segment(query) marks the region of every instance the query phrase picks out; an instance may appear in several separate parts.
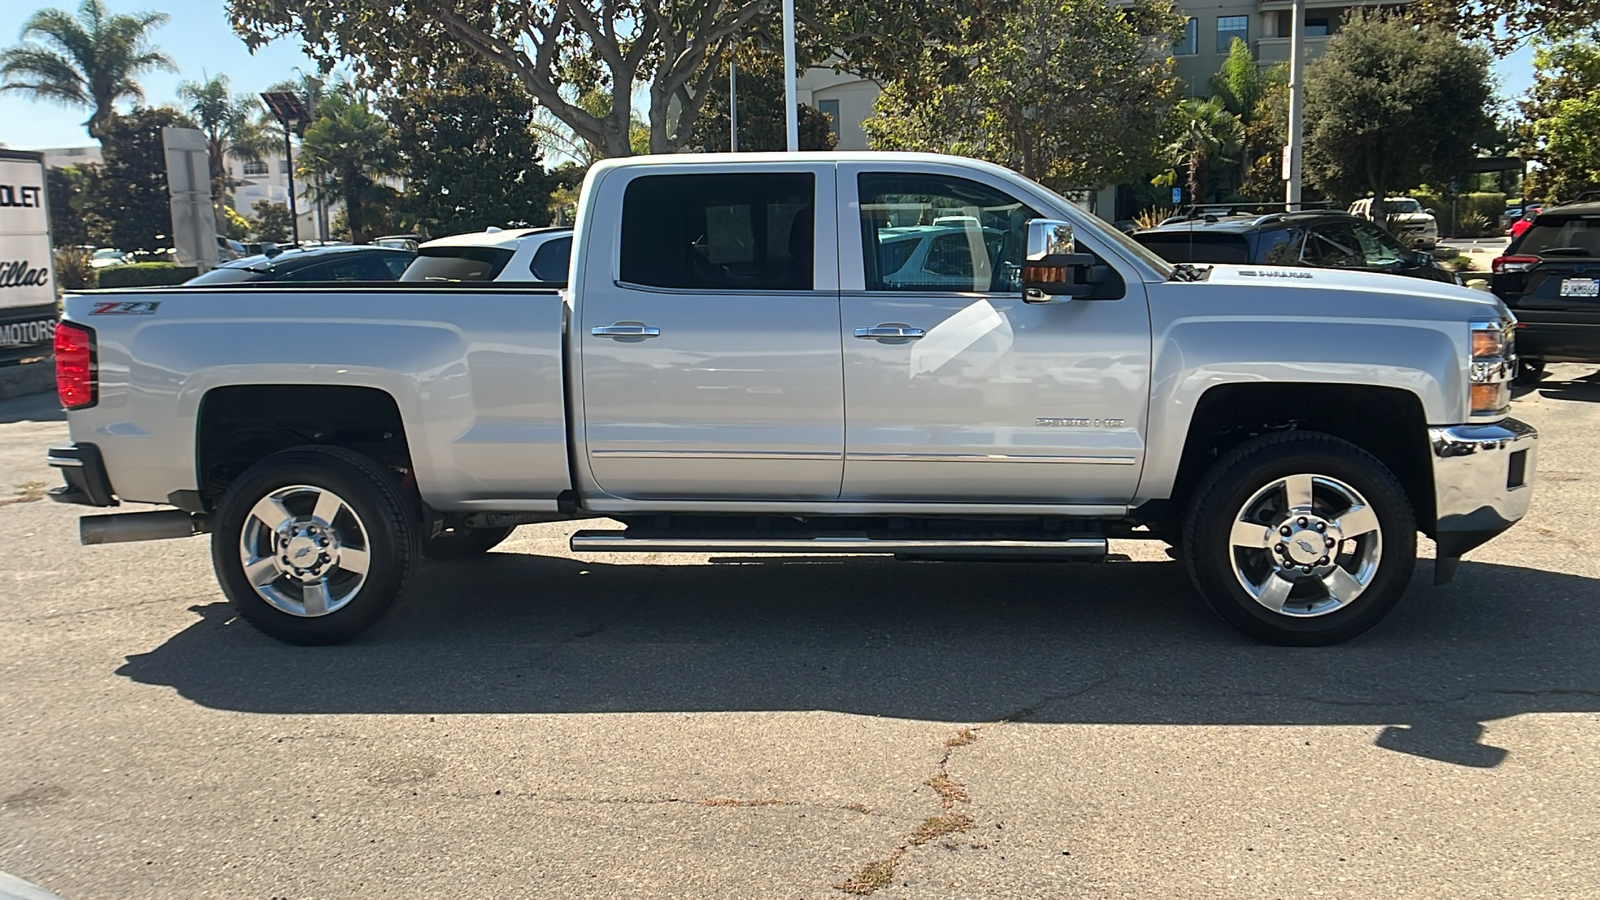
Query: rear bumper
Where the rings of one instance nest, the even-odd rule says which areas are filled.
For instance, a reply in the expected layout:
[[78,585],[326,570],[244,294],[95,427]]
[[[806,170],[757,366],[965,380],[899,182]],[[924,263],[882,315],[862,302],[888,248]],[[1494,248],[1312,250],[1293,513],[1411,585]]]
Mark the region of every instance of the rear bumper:
[[1441,559],[1455,559],[1500,534],[1525,516],[1530,503],[1537,448],[1538,432],[1531,426],[1511,418],[1492,424],[1429,427],[1435,490],[1437,555]]
[[47,462],[62,473],[65,485],[49,490],[48,495],[53,501],[96,507],[111,507],[119,505],[107,476],[102,456],[97,446],[89,443],[76,443],[49,448]]
[[1600,322],[1563,322],[1541,321],[1538,312],[1531,313],[1512,307],[1517,316],[1516,345],[1520,357],[1548,362],[1568,362],[1585,363],[1600,362]]

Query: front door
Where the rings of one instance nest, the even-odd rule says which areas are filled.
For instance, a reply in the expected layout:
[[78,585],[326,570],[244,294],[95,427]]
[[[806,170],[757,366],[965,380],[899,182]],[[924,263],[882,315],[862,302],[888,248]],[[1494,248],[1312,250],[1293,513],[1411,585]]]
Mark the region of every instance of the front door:
[[837,499],[843,454],[843,396],[835,247],[834,176],[831,164],[776,164],[759,172],[675,170],[670,164],[613,173],[598,189],[607,196],[590,199],[601,209],[622,209],[617,257],[586,259],[577,339],[581,342],[582,397],[587,463],[596,485],[607,494],[628,499]]
[[846,458],[842,496],[846,500],[1074,504],[1123,504],[1135,493],[1143,459],[1151,342],[1149,313],[1143,286],[1121,260],[1103,259],[1125,269],[1119,298],[1026,304],[1019,285],[1026,221],[1041,215],[996,184],[951,174],[904,174],[866,163],[840,166],[841,241],[859,241],[859,276],[855,275],[856,249],[843,255],[841,306],[845,366]]

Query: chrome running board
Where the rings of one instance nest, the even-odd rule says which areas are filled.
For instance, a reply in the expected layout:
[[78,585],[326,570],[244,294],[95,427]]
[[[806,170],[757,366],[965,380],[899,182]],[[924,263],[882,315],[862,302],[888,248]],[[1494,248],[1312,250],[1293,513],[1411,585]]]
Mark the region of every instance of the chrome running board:
[[762,537],[631,537],[624,531],[578,531],[571,537],[570,546],[573,552],[598,553],[752,553],[775,554],[875,554],[941,558],[1067,558],[1083,560],[1101,559],[1107,554],[1107,540],[1100,536],[1076,536],[1053,540],[882,539],[863,536],[827,536],[784,538]]

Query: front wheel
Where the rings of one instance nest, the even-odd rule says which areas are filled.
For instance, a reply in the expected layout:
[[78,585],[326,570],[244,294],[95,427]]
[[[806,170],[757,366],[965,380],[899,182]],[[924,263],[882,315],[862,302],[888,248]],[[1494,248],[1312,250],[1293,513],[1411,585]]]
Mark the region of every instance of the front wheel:
[[223,592],[240,615],[265,634],[290,643],[308,645],[345,642],[377,622],[391,608],[412,567],[416,540],[397,479],[373,459],[336,447],[306,446],[271,454],[251,467],[231,485],[218,506],[212,538],[213,565]]
[[1292,432],[1256,438],[1223,455],[1198,488],[1186,524],[1184,545],[1191,578],[1208,605],[1222,618],[1253,637],[1272,644],[1304,646],[1336,644],[1370,629],[1392,609],[1406,588],[1416,561],[1415,518],[1403,486],[1381,462],[1351,443],[1317,432]]

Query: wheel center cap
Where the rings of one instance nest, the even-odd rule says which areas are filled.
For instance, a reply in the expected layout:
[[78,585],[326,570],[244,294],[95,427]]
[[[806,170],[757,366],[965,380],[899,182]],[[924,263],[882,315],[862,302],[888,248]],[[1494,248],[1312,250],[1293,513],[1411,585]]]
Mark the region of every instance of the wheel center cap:
[[1287,556],[1297,564],[1308,565],[1316,563],[1327,553],[1325,535],[1311,529],[1303,529],[1293,532],[1284,542],[1287,547]]
[[289,542],[284,551],[291,565],[300,569],[311,568],[317,561],[322,551],[320,545],[309,536],[303,535],[294,538]]

